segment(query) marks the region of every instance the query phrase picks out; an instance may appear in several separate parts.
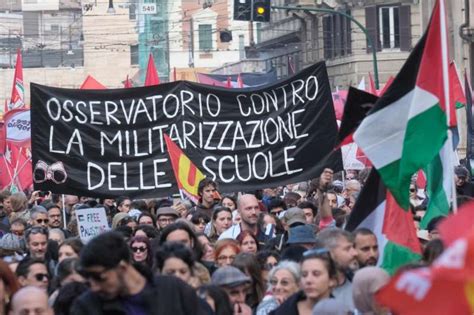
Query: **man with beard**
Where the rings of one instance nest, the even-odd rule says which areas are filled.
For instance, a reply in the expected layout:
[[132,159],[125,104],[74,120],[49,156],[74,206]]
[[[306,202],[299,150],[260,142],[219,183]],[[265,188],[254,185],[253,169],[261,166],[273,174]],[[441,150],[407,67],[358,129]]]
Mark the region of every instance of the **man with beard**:
[[364,228],[359,228],[353,232],[354,238],[354,247],[357,252],[356,258],[360,269],[367,266],[376,266],[379,256],[378,244],[377,239],[374,233],[370,229]]
[[243,231],[250,231],[256,236],[258,241],[264,243],[267,239],[267,237],[262,229],[258,224],[258,218],[260,213],[260,209],[257,198],[253,195],[249,194],[241,195],[238,201],[238,206],[237,210],[241,218],[241,223],[237,225],[234,225],[225,231],[220,235],[219,239],[225,239],[227,238],[236,239],[239,234]]
[[335,299],[349,308],[355,309],[352,296],[352,277],[353,273],[357,268],[357,253],[354,247],[353,238],[350,232],[337,228],[326,228],[318,234],[315,248],[326,248],[329,252],[336,265],[337,271],[337,284],[332,293]]
[[160,276],[154,278],[147,272],[142,272],[133,266],[131,254],[129,249],[121,234],[114,232],[107,232],[92,239],[83,249],[80,256],[80,273],[89,283],[90,289],[76,299],[71,311],[71,315],[132,314],[163,315],[171,314],[176,315],[199,314],[205,314],[197,296],[193,289],[176,277]]

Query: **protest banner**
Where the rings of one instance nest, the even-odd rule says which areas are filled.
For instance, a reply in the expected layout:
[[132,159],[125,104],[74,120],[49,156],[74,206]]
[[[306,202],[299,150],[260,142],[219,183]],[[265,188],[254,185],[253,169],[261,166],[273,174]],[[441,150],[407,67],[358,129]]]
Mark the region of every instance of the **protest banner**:
[[221,192],[245,191],[288,184],[317,177],[325,166],[337,170],[342,169],[341,152],[333,150],[337,137],[337,127],[325,64],[319,62],[292,77],[258,89],[231,90],[183,81],[173,82],[151,87],[109,90],[77,90],[56,88],[31,84],[32,145],[35,189],[59,193],[98,197],[114,197],[125,195],[135,198],[166,196],[178,191],[163,135],[168,135],[204,174],[218,182]]
[[83,243],[87,243],[91,239],[96,236],[109,230],[109,227],[106,215],[105,208],[88,208],[86,209],[80,209],[76,210],[76,216],[78,231],[80,238]]

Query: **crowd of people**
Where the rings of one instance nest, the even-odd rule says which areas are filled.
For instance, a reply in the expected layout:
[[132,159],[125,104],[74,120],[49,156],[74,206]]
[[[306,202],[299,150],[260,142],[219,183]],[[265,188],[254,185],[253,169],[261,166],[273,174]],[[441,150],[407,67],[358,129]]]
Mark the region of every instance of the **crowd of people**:
[[[368,170],[335,173],[326,167],[320,177],[310,181],[258,191],[221,195],[215,182],[206,178],[198,184],[199,204],[193,205],[190,201],[177,198],[133,200],[125,196],[113,199],[103,199],[46,193],[36,191],[31,194],[0,192],[0,314],[71,314],[75,315],[116,314],[184,314],[248,315],[285,314],[390,314],[390,310],[376,302],[374,296],[390,279],[390,274],[377,266],[380,259],[377,236],[370,229],[361,228],[349,233],[344,228],[367,177]],[[95,237],[85,245],[78,236],[76,215],[81,209],[105,208],[111,230]],[[402,268],[415,268],[431,264],[443,251],[443,243],[438,239],[437,226],[443,217],[436,217],[428,225],[428,231],[417,230],[424,251],[422,260]],[[428,198],[414,180],[410,188],[410,198],[415,226],[421,220],[428,203]],[[466,168],[456,167],[458,194],[470,197],[474,194]]]

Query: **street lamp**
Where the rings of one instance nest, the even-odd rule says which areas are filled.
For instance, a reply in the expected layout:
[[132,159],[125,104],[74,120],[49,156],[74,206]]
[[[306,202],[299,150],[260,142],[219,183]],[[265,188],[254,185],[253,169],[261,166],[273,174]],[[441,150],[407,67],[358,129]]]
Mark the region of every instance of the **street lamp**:
[[333,14],[337,14],[343,16],[353,22],[362,30],[366,37],[369,45],[372,49],[372,54],[374,73],[374,77],[375,85],[376,89],[379,89],[379,81],[377,59],[376,52],[376,48],[366,28],[358,21],[350,15],[343,12],[325,8],[300,7],[288,6],[272,6],[271,9],[295,10],[301,10],[305,11],[326,13]]

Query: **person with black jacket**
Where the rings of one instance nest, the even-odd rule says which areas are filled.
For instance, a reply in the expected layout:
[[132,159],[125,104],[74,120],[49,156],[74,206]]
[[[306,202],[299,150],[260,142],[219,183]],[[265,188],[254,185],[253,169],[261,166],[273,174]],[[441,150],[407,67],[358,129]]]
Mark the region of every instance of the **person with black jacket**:
[[161,276],[153,278],[150,274],[142,273],[132,265],[130,252],[127,245],[120,234],[116,232],[107,232],[92,239],[83,249],[80,256],[80,274],[90,283],[90,289],[81,295],[73,304],[71,315],[130,314],[167,315],[208,314],[207,305],[201,302],[191,287],[175,277]]

